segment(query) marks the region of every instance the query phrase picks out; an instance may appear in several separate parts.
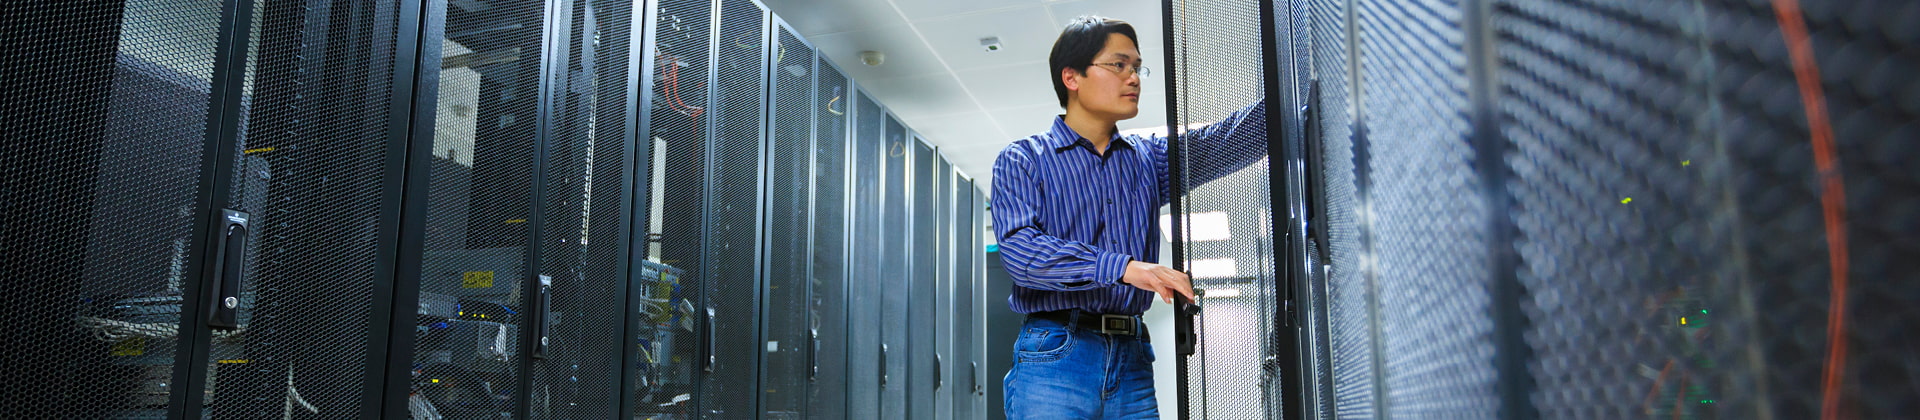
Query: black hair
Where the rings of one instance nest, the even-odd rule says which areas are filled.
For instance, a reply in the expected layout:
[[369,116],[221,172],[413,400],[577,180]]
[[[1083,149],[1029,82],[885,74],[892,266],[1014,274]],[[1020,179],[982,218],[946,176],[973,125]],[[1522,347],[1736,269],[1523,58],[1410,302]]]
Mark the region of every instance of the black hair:
[[1061,75],[1061,69],[1071,68],[1083,75],[1106,44],[1110,34],[1119,33],[1133,41],[1136,49],[1139,47],[1137,35],[1133,27],[1125,21],[1097,16],[1087,15],[1078,17],[1067,24],[1053,46],[1049,58],[1049,66],[1054,89],[1061,107],[1067,107],[1068,92]]

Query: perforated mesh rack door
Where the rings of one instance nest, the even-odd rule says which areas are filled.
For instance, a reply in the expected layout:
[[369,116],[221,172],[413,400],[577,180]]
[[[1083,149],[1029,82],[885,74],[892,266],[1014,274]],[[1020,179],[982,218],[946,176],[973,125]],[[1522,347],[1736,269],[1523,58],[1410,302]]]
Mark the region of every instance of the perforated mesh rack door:
[[[884,248],[878,250],[868,247],[868,252],[855,252],[850,255],[849,310],[848,414],[854,418],[875,418],[879,417],[881,372],[886,361],[880,350],[882,346],[882,312]],[[888,244],[883,242],[883,163],[887,151],[885,114],[883,109],[862,90],[857,96],[851,155],[853,181],[853,218],[849,224],[855,244]]]
[[814,89],[812,65],[815,59],[812,48],[801,41],[783,23],[776,27],[772,82],[771,140],[766,178],[770,194],[766,237],[768,241],[766,292],[763,311],[766,352],[761,377],[763,410],[768,418],[799,418],[806,410],[811,359],[810,278],[813,225],[812,187],[815,181],[812,149]]
[[913,277],[910,244],[910,190],[907,183],[911,181],[909,168],[912,145],[906,129],[892,114],[884,116],[885,128],[882,163],[883,169],[881,240],[883,258],[875,286],[880,292],[881,314],[879,334],[882,339],[882,354],[880,418],[901,419],[907,416],[911,372],[909,362],[911,324],[909,320],[909,302]]
[[[1909,396],[1920,341],[1907,334],[1920,316],[1911,260],[1920,228],[1903,220],[1920,201],[1920,174],[1891,165],[1920,156],[1911,133],[1920,109],[1901,97],[1920,91],[1913,83],[1892,83],[1884,71],[1920,66],[1912,52],[1920,38],[1884,19],[1920,13],[1901,2],[1803,3],[1804,11],[1781,10],[1774,3],[1733,1],[1631,8],[1601,3],[1567,2],[1494,2],[1491,14],[1501,94],[1495,98],[1507,151],[1521,283],[1527,295],[1520,303],[1529,321],[1527,373],[1535,380],[1528,399],[1544,417],[1601,418],[1645,415],[1672,418],[1880,418],[1920,409]],[[1812,67],[1797,67],[1786,46],[1798,20],[1810,30]],[[1796,88],[1796,74],[1818,71],[1819,92]],[[1823,178],[1821,147],[1837,152],[1830,183]],[[1823,119],[1808,117],[1807,101],[1825,107]],[[1831,127],[1830,147],[1821,137]]]
[[381,247],[391,225],[388,196],[399,184],[388,178],[390,165],[398,158],[389,141],[389,117],[396,97],[392,79],[398,30],[398,3],[378,1],[259,2],[250,94],[244,132],[233,147],[238,151],[227,207],[251,214],[252,240],[248,244],[236,307],[239,335],[231,340],[214,340],[206,362],[215,366],[207,375],[208,414],[215,418],[243,419],[284,416],[291,393],[298,393],[299,417],[362,416],[379,401],[369,388],[367,350],[370,346],[376,287],[392,268],[381,263],[395,250]]
[[936,328],[935,305],[937,234],[935,201],[936,185],[934,176],[935,152],[915,133],[906,137],[911,151],[909,183],[911,232],[903,247],[910,256],[910,274],[902,283],[906,289],[907,345],[906,359],[908,371],[904,372],[908,415],[918,418],[933,417],[935,408],[933,391],[936,384],[934,377],[937,350],[933,336]]
[[701,410],[704,414],[725,417],[745,416],[757,412],[757,372],[762,351],[758,325],[761,294],[761,207],[764,139],[768,65],[768,13],[758,5],[746,0],[721,0],[714,58],[714,134],[708,146],[709,197],[706,227],[710,241],[706,254],[707,270],[702,276],[707,295],[707,309],[713,311],[710,340],[712,368],[701,384]]
[[1307,356],[1324,367],[1334,404],[1319,411],[1323,417],[1617,418],[1880,418],[1916,410],[1906,382],[1916,368],[1912,353],[1916,296],[1909,274],[1915,225],[1888,211],[1906,211],[1920,201],[1920,175],[1891,166],[1920,154],[1908,139],[1920,110],[1906,100],[1920,85],[1895,81],[1885,72],[1920,67],[1910,51],[1920,36],[1887,23],[1920,12],[1920,7],[1895,3],[1834,4],[1740,1],[1632,5],[1589,1],[1359,2],[1307,2],[1308,64],[1316,84],[1304,133],[1320,153],[1311,187],[1325,197],[1327,264],[1325,325],[1328,351]]
[[956,301],[952,262],[956,241],[953,234],[954,170],[951,164],[935,149],[933,169],[929,174],[933,179],[934,188],[930,192],[933,209],[934,238],[921,242],[931,244],[934,251],[934,281],[925,283],[933,287],[929,295],[933,307],[929,314],[932,319],[931,332],[933,370],[928,392],[932,395],[933,403],[930,408],[935,419],[950,419],[953,414],[953,395],[948,392],[954,382],[955,375],[961,373],[954,367],[958,356],[955,352],[954,305]]
[[956,172],[954,176],[953,281],[953,356],[950,390],[953,401],[953,416],[957,419],[974,419],[988,415],[977,407],[974,400],[985,398],[981,395],[989,378],[985,377],[984,336],[983,319],[976,319],[981,315],[977,308],[989,299],[978,291],[977,261],[979,229],[977,229],[975,192],[972,180],[959,176]]
[[528,326],[546,329],[543,358],[534,360],[528,410],[531,418],[614,418],[619,402],[626,322],[630,249],[633,239],[630,223],[634,219],[631,194],[635,185],[649,185],[644,178],[631,178],[635,152],[637,136],[629,114],[631,34],[636,22],[632,1],[582,0],[562,3],[564,30],[552,74],[552,132],[545,147],[543,218],[540,234],[541,274],[552,278],[541,307],[535,309]]
[[15,322],[0,360],[12,377],[0,389],[9,409],[47,417],[94,418],[165,415],[174,373],[182,292],[197,280],[190,257],[206,251],[193,240],[207,214],[209,146],[208,120],[221,11],[217,4],[188,1],[138,0],[121,2],[9,3],[0,14],[0,72],[5,72],[0,108],[7,120],[0,170],[5,172],[0,201],[12,219],[0,227],[0,266],[23,279],[4,294],[4,314]]
[[649,60],[649,100],[641,110],[649,114],[648,129],[653,152],[646,163],[650,180],[647,264],[643,264],[633,287],[639,289],[639,300],[634,303],[640,313],[637,344],[642,354],[641,365],[634,370],[633,404],[635,417],[660,416],[690,416],[700,413],[699,388],[706,364],[707,329],[703,284],[707,238],[705,211],[709,202],[706,152],[709,134],[712,52],[713,2],[701,0],[677,0],[655,2],[644,60]]
[[[561,144],[574,145],[545,149],[566,157],[594,151],[578,149],[587,144],[576,122],[548,134],[539,99],[544,92],[547,11],[543,4],[519,4],[485,8],[440,5],[432,9],[425,64],[438,69],[431,170],[427,178],[426,229],[419,286],[421,332],[413,334],[417,393],[441,415],[457,418],[510,415],[528,385],[523,330],[542,317],[532,316],[538,297],[527,295],[540,284],[538,276],[551,276],[562,290],[578,286],[580,273],[566,261],[579,259],[563,247],[536,255],[530,250],[536,230],[549,230],[562,239],[567,212],[550,206],[532,207],[550,197],[535,197],[536,166],[545,164],[562,174],[579,165],[564,157],[556,162],[540,162],[539,148]],[[565,140],[539,145],[544,133]],[[561,220],[542,222],[549,214]]]
[[[1274,228],[1275,219],[1286,222],[1285,209],[1274,209],[1274,195],[1283,192],[1270,186],[1265,120],[1241,122],[1234,114],[1279,98],[1267,98],[1261,46],[1262,8],[1259,4],[1215,1],[1169,1],[1169,73],[1169,127],[1191,128],[1175,135],[1169,183],[1181,194],[1172,198],[1182,221],[1171,237],[1176,242],[1174,258],[1192,275],[1195,288],[1206,295],[1193,324],[1197,338],[1194,354],[1180,360],[1180,387],[1184,418],[1278,418],[1281,392],[1299,392],[1284,383],[1282,350],[1295,336],[1283,322],[1288,281],[1275,258],[1285,255],[1284,232]],[[1222,121],[1221,128],[1191,130]]]
[[849,241],[854,229],[850,183],[854,175],[850,120],[854,111],[851,87],[846,77],[820,56],[815,66],[817,84],[811,109],[815,123],[813,188],[812,293],[809,299],[809,327],[818,332],[812,352],[812,383],[807,392],[807,417],[812,418],[848,418],[849,383],[854,380],[849,368],[855,335],[862,330],[852,329],[850,321],[856,308],[850,297],[852,281],[850,261],[852,250]]

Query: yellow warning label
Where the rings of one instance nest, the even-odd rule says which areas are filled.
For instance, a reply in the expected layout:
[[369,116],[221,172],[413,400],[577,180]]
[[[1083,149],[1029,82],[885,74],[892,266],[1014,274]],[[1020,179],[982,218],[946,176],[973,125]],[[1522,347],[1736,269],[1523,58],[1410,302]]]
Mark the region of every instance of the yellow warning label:
[[135,337],[116,343],[111,347],[110,354],[113,356],[139,356],[144,354],[145,338]]
[[462,288],[489,288],[493,287],[494,279],[494,271],[470,271],[463,274]]

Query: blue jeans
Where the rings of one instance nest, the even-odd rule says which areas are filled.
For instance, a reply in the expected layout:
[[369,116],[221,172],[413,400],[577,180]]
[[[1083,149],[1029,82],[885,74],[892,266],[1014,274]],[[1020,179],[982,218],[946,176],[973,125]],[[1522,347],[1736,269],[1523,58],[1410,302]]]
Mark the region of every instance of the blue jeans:
[[1138,336],[1108,335],[1049,320],[1027,318],[1021,329],[1021,334],[1015,343],[1015,364],[1004,380],[1005,411],[1009,420],[1038,419],[1158,419],[1152,368],[1154,357],[1143,325],[1137,325]]

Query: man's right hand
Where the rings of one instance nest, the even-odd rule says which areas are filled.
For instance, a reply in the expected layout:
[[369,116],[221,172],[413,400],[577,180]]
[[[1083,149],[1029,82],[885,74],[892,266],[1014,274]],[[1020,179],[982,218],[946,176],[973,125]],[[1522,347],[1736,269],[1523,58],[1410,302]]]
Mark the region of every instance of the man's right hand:
[[1195,297],[1188,275],[1161,265],[1132,260],[1128,264],[1120,281],[1125,284],[1144,290],[1158,294],[1164,302],[1173,303],[1172,296],[1177,293],[1186,297],[1189,302],[1193,302]]

